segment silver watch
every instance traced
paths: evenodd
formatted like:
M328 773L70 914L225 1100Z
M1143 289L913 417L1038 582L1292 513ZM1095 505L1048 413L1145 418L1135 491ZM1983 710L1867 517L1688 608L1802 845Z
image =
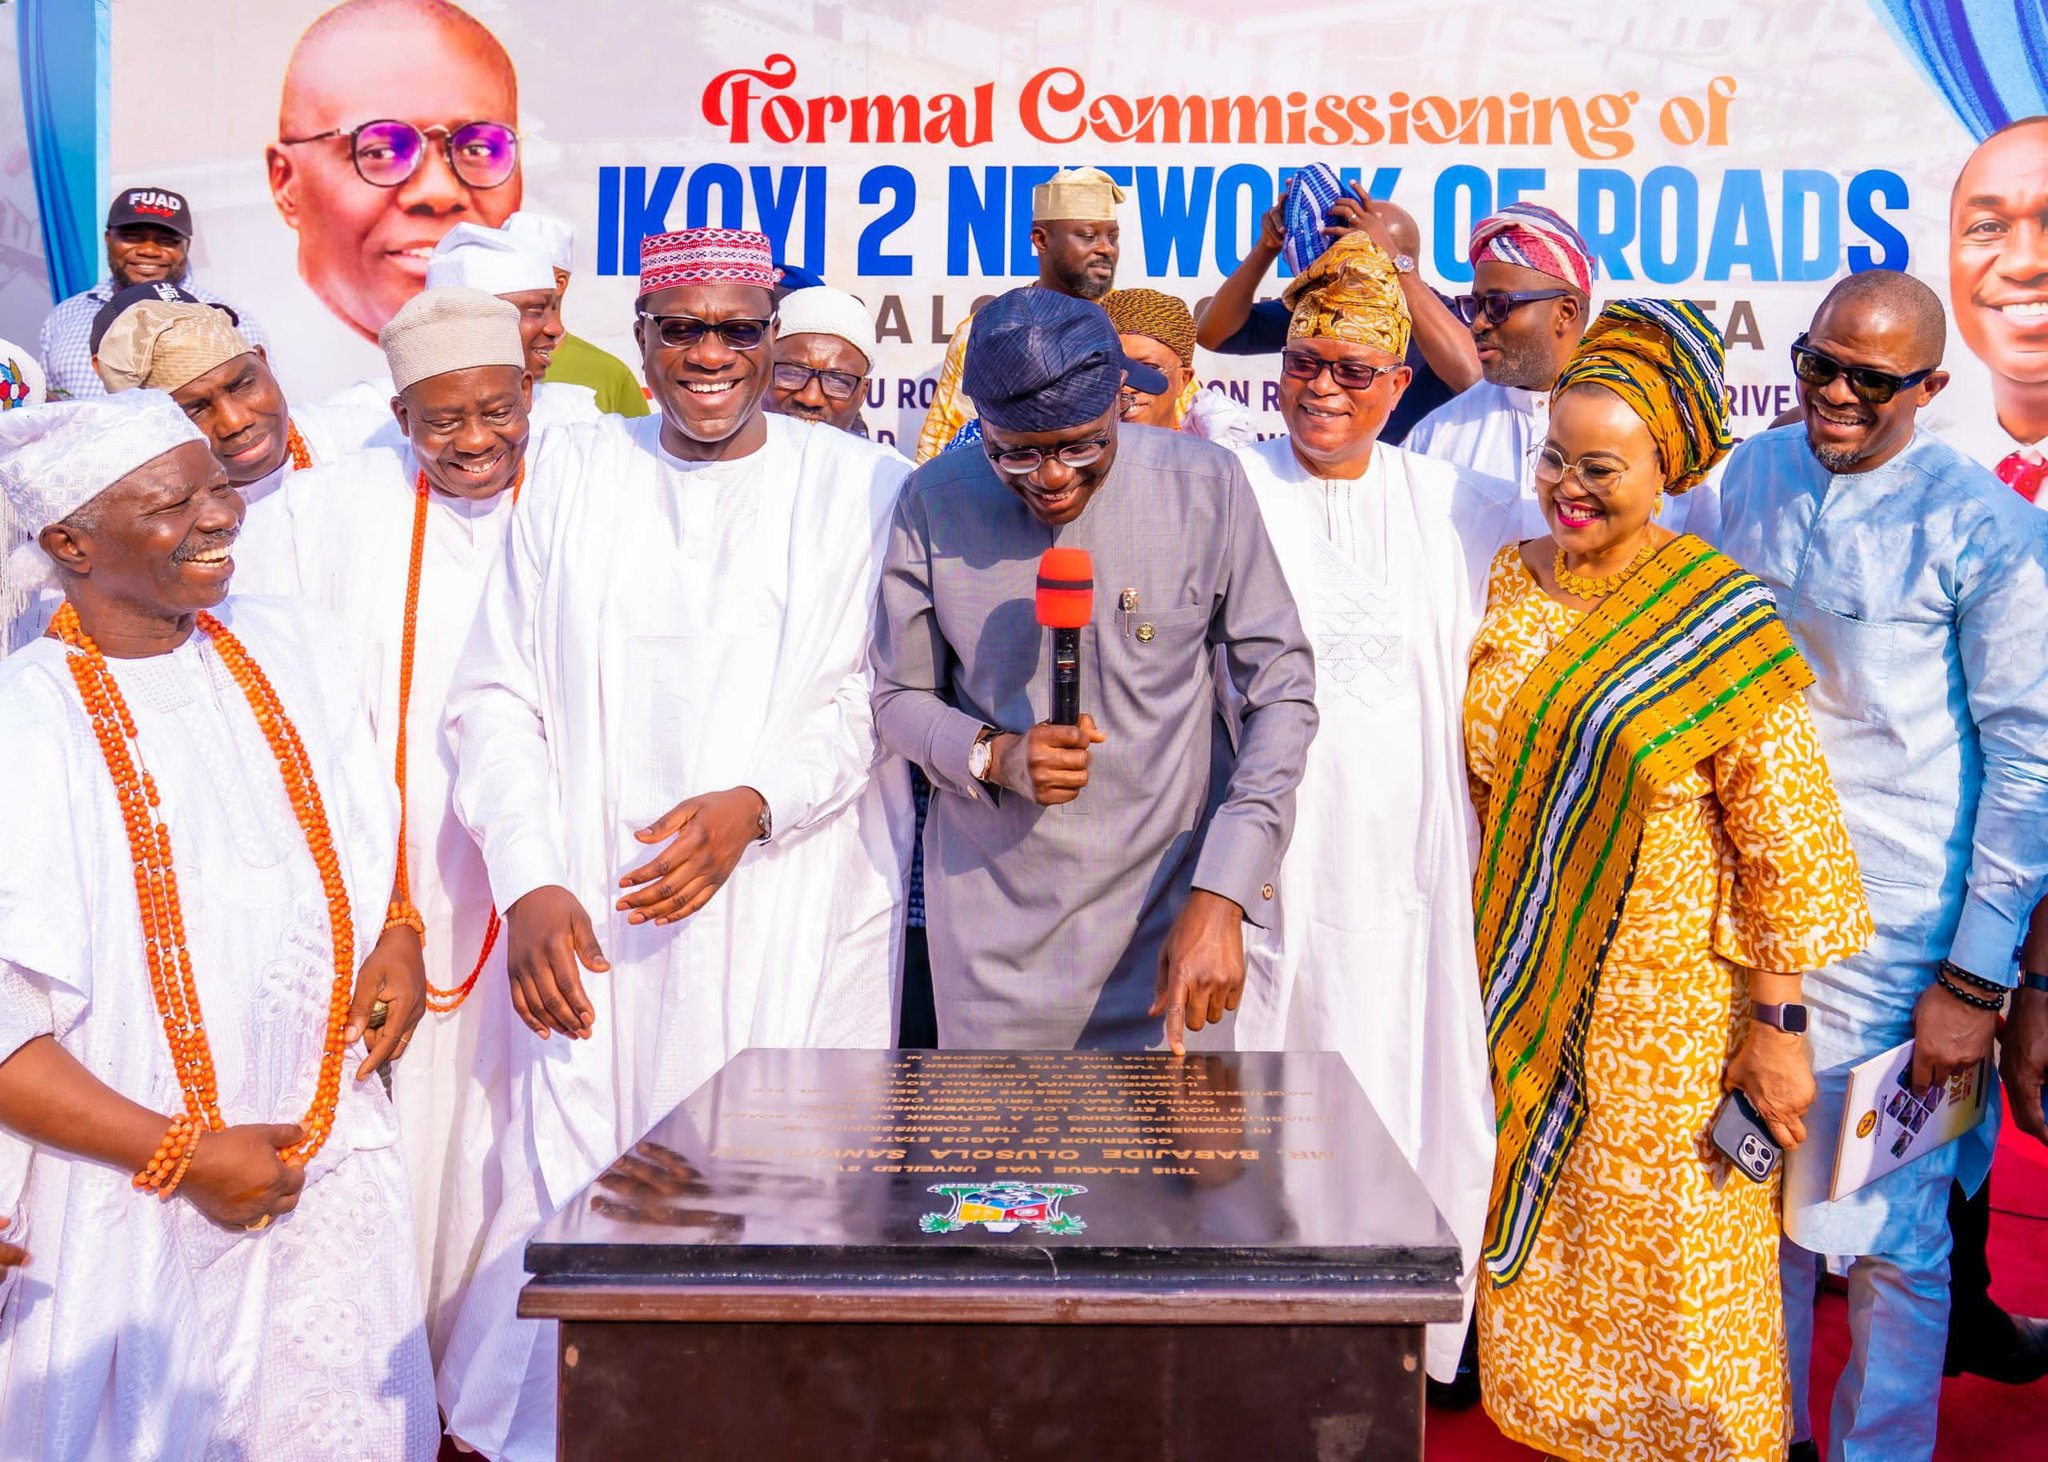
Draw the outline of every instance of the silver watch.
M773 828L772 812L764 797L763 806L758 817L758 835L756 841L766 842L772 838Z

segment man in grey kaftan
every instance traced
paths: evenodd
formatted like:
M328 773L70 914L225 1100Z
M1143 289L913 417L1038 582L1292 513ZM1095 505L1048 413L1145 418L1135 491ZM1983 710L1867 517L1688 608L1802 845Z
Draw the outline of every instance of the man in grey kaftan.
M1243 980L1240 918L1265 927L1275 919L1274 884L1293 823L1293 799L1316 723L1312 656L1242 466L1227 452L1182 434L1116 423L1115 390L1133 366L1077 312L1099 309L1046 291L1018 290L985 309L968 355L987 441L944 453L913 474L894 512L877 612L875 713L882 741L923 768L934 789L925 842L927 913L940 1045L955 1048L1140 1048L1162 1044L1159 1012L1188 934L1173 926L1223 909L1219 940L1236 953L1229 1009ZM1049 644L1033 613L1038 557L1055 544L1093 555L1094 614L1081 633L1081 705L1105 739L1087 749L1087 783L1071 800L1051 806L994 781L987 744L1021 760L1018 736L1047 717ZM1218 713L1219 665L1243 702L1236 746ZM1033 450L1045 460L1026 474L990 455Z

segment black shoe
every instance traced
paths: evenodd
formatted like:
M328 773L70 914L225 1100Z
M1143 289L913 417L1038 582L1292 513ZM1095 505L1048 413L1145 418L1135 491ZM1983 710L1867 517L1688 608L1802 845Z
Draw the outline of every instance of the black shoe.
M2048 1376L2048 1320L2007 1314L1994 1306L1980 1314L1952 1317L1944 1363L1944 1376L1974 1374L2003 1384L2024 1385Z
M1821 1462L1821 1455L1816 1441L1810 1439L1791 1443L1786 1454L1786 1462Z

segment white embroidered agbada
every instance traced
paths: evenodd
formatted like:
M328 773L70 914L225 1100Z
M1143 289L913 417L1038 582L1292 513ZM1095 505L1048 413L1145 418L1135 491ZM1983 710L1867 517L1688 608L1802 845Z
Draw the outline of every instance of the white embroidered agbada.
M359 381L308 408L294 408L295 413L333 442L339 456L373 448L404 450L405 443L389 404L398 393L389 371ZM569 383L534 381L528 426L536 445L543 432L559 427L594 421L605 415L598 406L593 389Z
M590 1040L511 1033L515 1138L505 1143L505 1193L439 1377L451 1433L492 1458L553 1458L554 1325L514 1320L525 1240L535 1227L741 1048L886 1046L891 1040L912 812L903 764L883 761L872 725L865 646L883 533L907 464L887 450L829 428L770 414L765 448L731 463L683 463L660 448L661 416L615 419L557 434L533 467L449 699L458 810L479 836L500 908L547 884L568 887L590 916L611 970L582 976L596 1019ZM772 812L774 839L752 845L712 902L680 926L631 925L615 909L618 877L659 851L632 835L688 796L743 785L759 790Z
M1534 487L1534 466L1547 434L1550 394L1481 381L1437 408L1415 425L1402 444L1407 451L1441 459L1482 475L1504 479L1519 485L1520 501L1516 538L1521 541L1549 536ZM1708 481L1681 495L1666 495L1654 521L1678 534L1691 533L1710 543L1718 542L1719 517L1718 470Z
M399 674L419 466L410 450L371 450L295 476L287 488L250 511L237 549L238 575L260 592L302 597L333 613L343 625L385 774L394 775L400 717ZM475 971L493 904L480 850L453 810L453 753L442 733L450 682L516 505L510 490L478 503L429 490L407 727L407 861L411 897L427 927L424 949L430 986L456 989ZM440 1358L498 1195L498 1145L508 1127L504 1049L511 1012L501 934L470 995L451 1013L427 1012L394 1070L393 1089L408 1176L433 1355Z
M1297 798L1295 831L1279 875L1281 929L1249 946L1247 981L1235 1031L1240 1049L1334 1049L1348 1064L1460 1243L1466 1266L1467 1313L1494 1161L1493 1114L1470 894L1478 829L1469 794L1461 727L1468 654L1484 608L1486 574L1494 552L1516 538L1514 485L1381 443L1357 481L1311 477L1282 436L1238 451L1316 656L1316 704L1321 720ZM1450 1381L1465 1337L1463 1323L1428 1327L1428 1371Z
M378 1080L355 1081L361 1045L349 1051L333 1132L309 1165L299 1206L260 1232L221 1229L180 1197L165 1203L133 1190L129 1173L0 1135L0 1206L32 1256L0 1311L0 1456L89 1462L433 1458L439 1431L416 1281L405 1182L390 1105ZM107 661L137 724L140 762L153 774L173 841L183 916L225 1118L232 1123L300 1121L313 1095L333 973L326 899L273 755L243 695L203 635L165 656ZM148 978L129 849L112 781L57 640L40 639L0 665L0 803L9 810L0 844L0 1053L48 1033L105 1084L159 1113L181 1110L182 1096ZM338 637L300 605L234 597L216 612L270 679L308 750L353 906L358 952L368 952L381 931L393 873L395 806L388 773L376 760Z

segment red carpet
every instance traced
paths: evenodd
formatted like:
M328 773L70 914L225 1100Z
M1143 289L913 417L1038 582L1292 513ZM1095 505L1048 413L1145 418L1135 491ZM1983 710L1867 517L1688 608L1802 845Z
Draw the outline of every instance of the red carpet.
M1989 1245L1994 1298L2012 1313L2048 1315L2048 1150L2007 1127L1998 1151L1992 1182L1993 1212ZM2048 1462L2048 1380L2025 1387L2001 1386L1974 1376L1946 1380L1942 1393L1937 1462ZM1540 1455L1503 1439L1478 1409L1464 1414L1429 1413L1426 1455L1430 1462L1528 1462ZM1838 1293L1822 1295L1813 1367L1816 1419L1824 1443L1827 1404L1848 1352L1844 1300Z

